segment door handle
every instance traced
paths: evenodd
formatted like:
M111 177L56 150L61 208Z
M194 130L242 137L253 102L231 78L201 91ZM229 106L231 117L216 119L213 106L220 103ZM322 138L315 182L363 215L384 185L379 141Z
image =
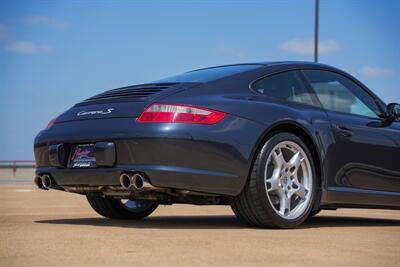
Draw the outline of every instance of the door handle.
M336 133L342 137L348 138L353 136L353 133L351 129L345 126L341 125L335 125L335 129Z

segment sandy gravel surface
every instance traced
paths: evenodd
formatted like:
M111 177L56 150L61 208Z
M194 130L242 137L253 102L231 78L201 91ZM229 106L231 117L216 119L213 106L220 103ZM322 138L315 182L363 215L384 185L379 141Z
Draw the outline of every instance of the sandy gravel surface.
M42 191L35 189L30 185L0 185L0 266L105 265L156 266L361 266L400 266L400 211L364 210L349 210L327 211L309 221L301 229L287 230L253 229L241 225L234 217L229 207L178 205L161 207L148 219L140 221L114 221L102 218L93 212L88 205L84 196L54 191Z

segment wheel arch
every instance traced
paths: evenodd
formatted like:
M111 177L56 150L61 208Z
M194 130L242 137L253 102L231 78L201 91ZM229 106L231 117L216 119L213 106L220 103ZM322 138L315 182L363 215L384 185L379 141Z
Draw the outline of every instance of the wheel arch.
M252 170L255 161L259 152L262 148L266 141L272 136L278 133L285 132L294 134L303 140L309 150L310 150L312 158L314 162L315 170L317 178L317 195L316 200L314 204L314 209L318 208L320 203L321 196L321 192L323 181L323 171L322 160L320 150L318 145L314 138L312 137L313 135L311 131L302 125L294 121L282 121L272 125L266 129L257 142L256 146L253 150L250 163L247 172L246 183ZM242 189L243 191L244 184Z

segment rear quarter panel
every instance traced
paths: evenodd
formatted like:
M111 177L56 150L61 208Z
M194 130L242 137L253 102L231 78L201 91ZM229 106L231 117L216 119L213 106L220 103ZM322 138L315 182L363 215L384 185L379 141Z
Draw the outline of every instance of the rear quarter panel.
M244 185L251 168L251 166L260 146L266 141L265 138L271 130L281 125L294 125L302 129L310 136L313 142L319 158L321 173L321 184L325 185L325 172L323 163L327 149L334 141L330 125L325 111L318 107L280 101L260 95L250 90L249 85L251 82L270 73L282 71L282 69L271 69L264 68L257 70L208 83L179 93L171 96L162 101L173 103L181 103L201 106L226 112L236 117L262 125L261 129L255 132L251 129L247 129L244 127L232 127L226 136L234 135L241 143L251 147L251 151L246 151L246 169L244 172L246 175L242 177L241 189Z

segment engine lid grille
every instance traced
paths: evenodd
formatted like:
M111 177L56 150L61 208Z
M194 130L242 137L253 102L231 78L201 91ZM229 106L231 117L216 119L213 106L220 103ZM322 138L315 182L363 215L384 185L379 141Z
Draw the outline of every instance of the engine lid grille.
M109 90L94 96L87 99L83 102L97 101L100 100L107 100L116 99L127 98L131 99L144 100L149 97L159 93L177 84L178 83L159 83L155 84L146 84L131 86L123 87L115 89Z

